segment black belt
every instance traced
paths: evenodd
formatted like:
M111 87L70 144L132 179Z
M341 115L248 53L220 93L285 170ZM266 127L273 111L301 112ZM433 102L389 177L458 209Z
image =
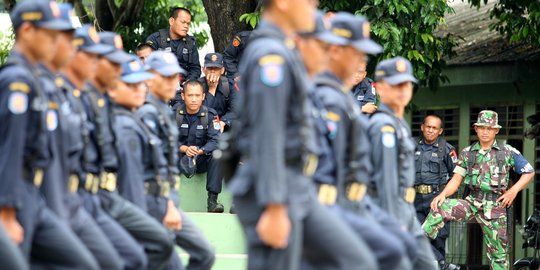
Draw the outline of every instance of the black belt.
M488 201L496 202L500 194L495 193L491 192L485 192L481 190L473 190L470 195L471 196L477 200Z

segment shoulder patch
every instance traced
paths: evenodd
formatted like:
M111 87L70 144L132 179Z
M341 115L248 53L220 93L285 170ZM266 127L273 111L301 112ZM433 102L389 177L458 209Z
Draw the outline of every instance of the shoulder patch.
M275 87L280 85L284 80L284 68L283 63L279 63L279 61L275 59L271 59L263 61L264 57L258 62L261 64L260 77L263 84L270 87ZM260 63L265 62L265 64Z
M395 133L395 128L389 125L386 125L382 127L381 130L382 133Z
M49 131L53 131L57 128L58 124L58 117L56 111L52 110L49 110L46 115L46 120L47 128Z
M392 148L396 145L395 144L396 139L394 133L386 132L382 134L382 144L387 148Z
M216 130L220 130L221 128L220 123L216 121L214 121L213 124L213 128Z
M328 111L326 115L326 117L330 120L334 122L339 122L341 119L339 114L334 112Z
M8 103L8 108L11 113L18 115L26 112L28 107L28 96L24 93L19 92L15 92L10 95Z
M238 47L241 43L241 40L239 36L235 36L235 38L233 40L232 44L234 47Z
M10 82L9 89L11 91L19 91L27 94L30 92L30 88L29 85L23 82L12 82L11 84Z

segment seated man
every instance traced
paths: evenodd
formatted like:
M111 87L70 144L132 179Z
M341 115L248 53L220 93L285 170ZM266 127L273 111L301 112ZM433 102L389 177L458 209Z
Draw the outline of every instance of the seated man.
M180 133L179 139L181 162L186 159L190 159L195 165L195 173L207 172L207 181L206 188L208 192L207 208L208 212L221 213L224 211L223 205L217 202L218 195L221 191L222 187L222 178L221 173L218 167L218 162L212 158L212 153L217 147L217 142L220 130L220 124L216 112L212 109L202 105L205 95L202 84L198 81L194 80L189 80L185 83L182 95L183 103L178 109L176 115L176 120ZM181 172L188 177L190 174L184 166L180 166Z
M204 105L215 110L217 114L220 126L220 131L223 132L226 127L230 127L233 118L232 111L232 106L235 94L235 91L231 91L230 82L224 75L225 69L223 63L223 56L218 53L208 53L205 57L203 72L204 72L205 76L198 79L202 83L205 95Z

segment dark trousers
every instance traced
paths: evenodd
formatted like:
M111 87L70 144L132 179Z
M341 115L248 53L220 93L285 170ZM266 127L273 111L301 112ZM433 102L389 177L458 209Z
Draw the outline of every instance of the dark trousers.
M83 201L85 208L108 238L120 256L126 270L131 270L146 269L148 262L144 250L131 235L101 208L99 196L88 193L82 190L79 190L79 194Z
M308 203L301 205L309 209L302 209L301 213L305 211L305 215L295 215L290 213L296 212L297 205L288 205L288 209L292 227L287 248L280 250L273 249L265 245L259 238L256 232L256 226L264 207L257 204L255 192L251 190L242 196L235 196L234 200L239 219L243 226L248 244L248 269L252 270L259 269L299 269L302 258L306 264L302 265L303 269L378 269L374 256L365 243L355 235L353 231L339 218L317 202L314 198Z
M430 202L441 192L436 192L429 194L418 194L416 195L414 204L415 206L417 216L420 224L423 224L426 218L430 211ZM449 223L446 223L444 227L440 231L436 238L430 241L433 251L435 256L438 261L445 259L445 247L446 241L449 235Z
M29 269L29 267L23 256L21 252L14 243L9 237L0 224L0 264L2 267L2 269L11 270L24 270Z
M407 255L404 243L389 232L373 218L367 216L367 211L362 216L356 211L347 210L339 206L335 205L330 207L330 210L334 212L344 220L355 232L360 238L364 240L376 257L380 269L403 269L406 264L410 270L411 263Z
M215 260L215 252L213 248L202 232L184 212L178 207L182 220L182 229L179 231L172 231L175 243L189 254L189 260L186 269L191 270L210 270ZM161 222L166 212L167 203L166 198L147 195L147 207L150 214L159 221ZM180 269L181 265L178 255L174 254L168 267L168 269ZM177 202L177 197L173 194L173 201Z
M196 159L196 173L202 173L207 172L207 177L206 190L209 192L215 193L217 194L221 192L222 188L222 175L219 166L219 162L213 159L212 155L199 155ZM181 167L181 174L185 174Z
M102 208L128 232L144 249L148 259L148 269L164 269L169 261L173 247L173 243L166 229L159 223L149 215L142 210L121 197L117 192L109 192L101 189L98 193L100 197Z
M17 212L17 218L24 229L24 240L20 247L24 255L31 259L31 263L37 268L70 269L100 269L98 262L75 234L67 223L61 220L46 207L39 190L29 183L23 183L23 192L21 192L21 199L24 203L23 207Z

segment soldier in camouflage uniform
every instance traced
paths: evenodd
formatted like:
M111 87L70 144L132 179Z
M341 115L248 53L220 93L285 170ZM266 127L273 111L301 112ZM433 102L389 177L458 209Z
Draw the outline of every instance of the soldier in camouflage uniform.
M479 141L464 149L460 155L454 171L454 175L440 195L434 198L431 204L432 210L423 225L423 229L430 238L434 239L447 221L475 221L479 223L484 234L484 242L487 247L487 254L491 264L491 268L496 270L509 269L507 251L507 215L506 208L510 207L518 192L525 188L534 176L534 169L518 150L495 139L501 127L498 123L498 114L493 111L486 110L480 112L477 121L474 125ZM445 199L457 191L463 181L471 190L470 194L464 199ZM513 186L509 187L509 171L512 166L521 177Z

